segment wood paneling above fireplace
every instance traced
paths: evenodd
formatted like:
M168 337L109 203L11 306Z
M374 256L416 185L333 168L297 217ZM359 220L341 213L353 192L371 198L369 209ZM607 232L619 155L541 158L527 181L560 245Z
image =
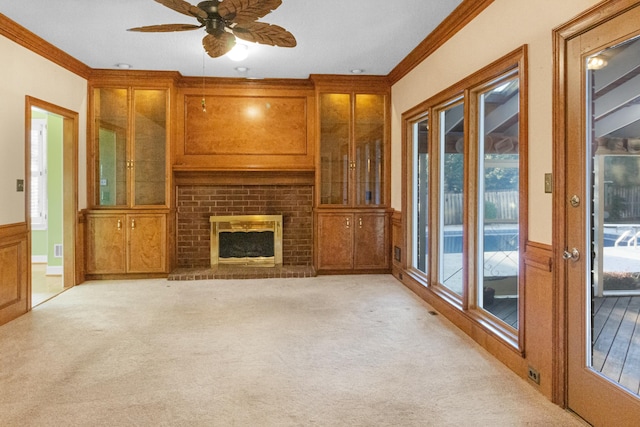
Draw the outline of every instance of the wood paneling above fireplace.
M189 95L184 98L186 123L184 139L185 143L185 155L247 155L254 156L271 155L286 156L307 155L307 102L305 97L267 97L253 98L230 96L205 96L206 113L202 109L202 96Z
M205 86L183 86L178 93L177 106L177 129L174 147L174 170L314 170L315 163L315 94L311 85L290 85L279 83L254 85L237 81L234 85L212 83L216 80L210 78ZM206 106L206 113L202 107L203 98Z

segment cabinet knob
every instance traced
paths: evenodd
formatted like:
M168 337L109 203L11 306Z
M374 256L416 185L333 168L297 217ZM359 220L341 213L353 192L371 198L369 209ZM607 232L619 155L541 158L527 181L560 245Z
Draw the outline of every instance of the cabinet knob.
M347 217L345 219L345 225L348 230L350 227L350 219L351 218Z
M131 222L131 229L135 229L135 219L132 219Z
M363 222L362 217L359 217L358 221L359 223L359 228L362 228L363 226Z
M122 222L123 221L119 220L117 222L117 230L121 230L122 226Z

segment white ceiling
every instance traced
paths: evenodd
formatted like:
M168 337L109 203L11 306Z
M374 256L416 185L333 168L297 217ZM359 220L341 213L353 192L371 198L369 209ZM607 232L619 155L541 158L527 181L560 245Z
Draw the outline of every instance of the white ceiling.
M119 63L129 63L133 69L178 71L185 76L203 76L203 69L207 76L266 78L306 78L311 74L350 74L351 69L362 69L367 75L386 75L421 42L463 1L461 0L284 0L281 7L259 20L284 27L296 37L298 45L294 48L283 48L252 44L249 48L249 58L241 62L235 62L225 57L214 59L204 55L201 40L205 34L204 29L178 33L147 33L127 32L127 28L157 24L197 22L152 0L0 0L0 12L6 16L92 68L114 68ZM235 67L248 67L245 73L236 72Z

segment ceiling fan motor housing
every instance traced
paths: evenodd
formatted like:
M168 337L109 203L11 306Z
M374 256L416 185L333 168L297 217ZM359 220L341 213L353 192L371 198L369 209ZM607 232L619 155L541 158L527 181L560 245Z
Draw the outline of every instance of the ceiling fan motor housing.
M203 1L199 3L198 3L197 7L201 9L207 13L210 17L216 15L218 15L218 7L220 2L216 0L212 1Z
M208 14L206 19L197 18L201 23L205 25L206 32L212 35L217 36L225 32L225 28L227 24L223 18L219 15L218 11L219 1L216 0L212 1L202 1L196 6Z

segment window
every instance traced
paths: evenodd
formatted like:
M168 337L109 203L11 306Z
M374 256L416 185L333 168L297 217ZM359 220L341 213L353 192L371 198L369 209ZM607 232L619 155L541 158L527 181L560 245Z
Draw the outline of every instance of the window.
M412 149L415 154L413 157L413 177L412 200L414 200L413 209L413 216L415 219L411 235L416 237L411 252L413 256L412 263L421 273L428 274L428 234L429 226L428 222L429 200L429 125L428 113L417 119L411 126L413 145Z
M526 47L522 47L404 114L405 131L404 138L408 183L406 187L407 236L408 272L431 291L458 309L519 351L523 351L521 327L523 312L521 266L525 239L527 206L526 169L526 134L525 73Z
M33 119L31 127L31 150L30 154L31 158L30 202L31 224L33 230L43 230L47 228L47 158L46 154L47 128L45 119Z
M473 91L473 95L477 104L477 172L477 207L476 211L477 223L477 293L476 304L479 309L494 317L509 327L518 330L519 310L519 250L520 246L519 207L520 192L519 135L519 95L520 81L513 71Z
M464 104L461 100L457 100L452 104L438 111L439 122L438 131L439 142L438 146L439 154L438 180L440 184L438 193L439 201L438 206L439 230L438 261L438 283L459 296L463 295L464 267L463 244L465 231L464 214L464 149L465 145L464 130Z

